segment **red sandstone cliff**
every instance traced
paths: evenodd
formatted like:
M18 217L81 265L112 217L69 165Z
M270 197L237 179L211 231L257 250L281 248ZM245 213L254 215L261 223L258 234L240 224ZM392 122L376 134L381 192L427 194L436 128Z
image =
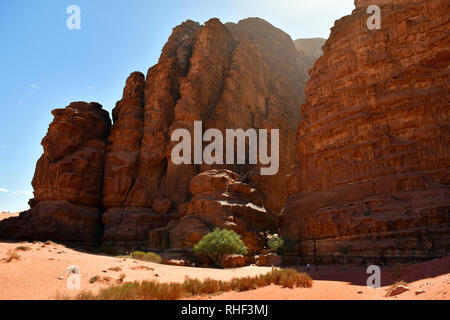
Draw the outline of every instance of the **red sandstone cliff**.
M176 27L163 49L158 63L149 69L146 77L140 72L133 72L126 82L122 97L112 112L114 124L109 129L109 119L99 105L76 103L63 110L54 110L55 119L43 141L44 154L37 164L34 181L35 196L33 209L18 219L0 224L0 236L93 242L99 235L98 229L103 229L101 239L105 245L114 245L158 249L189 249L202 236L215 227L231 227L237 230L251 249L262 248L265 239L257 234L276 227L276 215L283 208L287 194L284 179L295 159L295 137L300 118L300 106L304 101L304 90L307 74L299 65L301 60L293 42L288 35L261 19L251 18L236 23L223 24L217 19L211 19L203 25L192 21L187 21ZM276 176L260 176L260 165L176 165L171 162L171 133L177 128L186 128L192 133L194 121L203 121L204 131L210 128L227 129L280 129L280 170ZM227 185L210 189L209 180L227 179ZM40 218L41 212L56 211L45 216L57 217L54 224ZM193 186L201 182L206 183L202 192ZM77 234L79 229L84 229L86 234ZM36 231L30 231L30 226L36 227ZM63 238L55 235L65 233Z
M285 186L285 177L294 161L296 132L300 117L299 106L303 101L303 92L306 76L298 66L299 56L290 37L263 20L254 18L241 21L237 24L223 24L217 19L211 19L203 25L188 20L175 28L163 50L158 64L149 69L146 79L139 73L133 73L127 81L122 99L113 111L114 123L109 137L106 158L103 203L106 211L102 218L105 226L104 241L110 243L121 241L146 241L151 230L166 226L169 220L176 219L168 228L178 224L178 216L187 214L184 203L190 200L193 194L189 188L190 182L197 174L215 168L227 168L238 174L237 180L247 183L262 193L263 205L269 212L278 212L283 208L287 193ZM176 129L185 128L193 134L194 121L203 121L203 131L214 127L225 133L225 129L280 129L280 170L276 176L261 176L259 165L218 165L213 167L206 165L175 165L170 160L171 149L174 144L170 140L171 133ZM209 222L193 233L202 235L217 224ZM177 248L186 240L174 241L168 246ZM153 246L159 242L153 239Z
M100 217L102 204L102 190L104 158L106 141L111 124L108 112L102 109L102 106L96 103L74 102L65 108L53 110L54 120L50 125L46 137L41 141L45 152L38 161L32 184L34 188L34 198L30 202L32 209L23 213L18 217L5 220L0 224L0 237L27 239L49 239L62 241L89 242L94 242L98 241L101 231Z
M366 26L368 1L356 1L357 8L352 14L337 21L323 49L324 53L315 64L306 87L306 102L302 108L303 120L298 130L297 166L289 178L289 196L282 222L282 232L285 237L300 241L299 252L306 257L317 255L321 262L331 262L347 251L354 261L375 261L406 258L410 259L443 256L448 252L450 241L449 213L450 207L449 169L450 165L450 83L449 79L450 45L450 3L445 0L429 1L369 1L381 5L382 19L381 30L369 30Z

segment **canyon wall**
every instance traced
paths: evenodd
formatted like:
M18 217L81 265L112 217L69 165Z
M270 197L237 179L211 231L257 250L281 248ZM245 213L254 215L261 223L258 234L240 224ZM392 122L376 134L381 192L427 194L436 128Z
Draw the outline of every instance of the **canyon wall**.
M287 195L284 178L295 161L295 138L300 118L300 106L304 101L304 88L307 77L307 69L289 36L262 19L251 18L235 23L222 24L218 19L211 19L203 25L189 20L176 27L162 50L158 63L149 69L146 76L139 72L132 73L127 80L122 95L112 112L113 126L99 104L75 103L66 108L52 111L55 117L43 142L44 152L37 165L33 184L35 198L31 201L33 208L18 218L0 223L0 237L85 242L101 242L106 246L114 246L157 250L162 249L190 249L203 235L217 227L236 229L252 251L264 247L264 232L277 229L277 217L284 206ZM173 131L184 127L194 136L194 121L203 121L202 135L208 128L217 128L225 135L225 129L280 129L280 145L279 172L274 176L264 176L260 174L261 165L208 165L204 164L176 165L171 160L171 150L175 144L170 138ZM46 221L49 216L58 218ZM45 219L39 217L45 211Z
M303 120L298 130L297 165L288 178L289 196L281 223L282 233L285 237L297 241L297 251L309 261L340 262L344 254L354 262L361 262L421 259L446 256L450 245L450 174L450 95L449 67L450 57L450 3L445 0L430 1L369 1L381 6L381 30L369 30L366 26L368 1L356 1L357 8L352 14L337 21L323 49L324 53L316 62L310 74L311 78L306 87L306 102L302 108Z
M102 230L100 219L102 204L103 170L106 141L111 124L108 112L102 109L102 106L96 103L75 102L64 108L53 110L54 119L50 125L47 134L42 141L44 152L37 163L34 177L32 183L34 190L34 199L30 200L31 210L24 212L20 216L5 220L0 223L0 237L4 237L18 239L87 242L97 242Z

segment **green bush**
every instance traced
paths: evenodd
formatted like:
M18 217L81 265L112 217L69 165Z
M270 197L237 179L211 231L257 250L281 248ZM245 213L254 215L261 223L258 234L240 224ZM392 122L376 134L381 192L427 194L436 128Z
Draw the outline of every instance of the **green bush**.
M287 238L283 238L284 244L284 245L281 251L282 251L283 254L292 254L296 252L296 248L297 242L294 240Z
M157 254L152 252L135 251L131 253L132 258L139 260L157 263L160 263L162 259L161 260L161 256Z
M281 237L277 236L274 236L268 240L268 246L273 252L277 252L277 253L282 251L284 247L284 241Z
M245 254L249 251L238 234L231 230L223 229L216 228L213 232L211 232L206 235L194 246L194 250L196 254L207 256L211 260L214 265L218 266L222 265L222 262L225 255L230 254Z

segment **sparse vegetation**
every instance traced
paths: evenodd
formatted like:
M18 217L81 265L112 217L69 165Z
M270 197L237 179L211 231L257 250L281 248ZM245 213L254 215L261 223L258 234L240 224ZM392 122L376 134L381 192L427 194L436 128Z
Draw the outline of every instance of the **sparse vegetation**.
M267 244L268 244L269 249L273 251L273 252L280 253L283 249L285 244L283 239L277 235L274 235L269 239Z
M118 272L122 271L122 268L119 266L114 266L116 267L112 267L107 270L112 271Z
M363 215L369 217L367 216L371 216L372 212L369 210L364 210L363 213Z
M18 254L16 249L14 250L8 250L7 252L7 256L1 260L7 263L9 263L13 261L14 260L20 260L21 258L19 254Z
M15 250L20 251L27 251L31 250L31 248L27 246L22 246L24 245L20 246L19 246L15 248Z
M401 266L397 266L392 272L392 275L393 279L398 279L404 275L408 273L408 270L407 270L405 265L399 265Z
M99 280L99 276L96 275L96 276L90 278L89 283L92 284L98 281Z
M161 256L157 254L152 252L135 251L131 253L132 258L139 260L157 263L161 263Z
M351 248L351 246L340 246L341 247L338 247L339 252L343 255L344 259L344 260L343 264L345 265L346 264L347 256L350 252Z
M131 282L118 286L101 289L98 293L86 292L81 293L75 298L81 300L176 300L184 297L217 294L232 291L247 291L271 285L279 285L288 288L300 287L303 288L308 288L312 287L313 281L310 276L292 269L281 270L275 269L264 275L259 275L254 277L234 278L229 281L223 281L211 279L202 280L186 278L183 283L160 283L156 281Z
M211 232L206 235L194 246L194 250L197 254L207 256L215 266L221 266L223 261L224 256L228 254L247 254L248 250L242 240L240 235L235 232L231 230L223 229L216 228L213 232Z

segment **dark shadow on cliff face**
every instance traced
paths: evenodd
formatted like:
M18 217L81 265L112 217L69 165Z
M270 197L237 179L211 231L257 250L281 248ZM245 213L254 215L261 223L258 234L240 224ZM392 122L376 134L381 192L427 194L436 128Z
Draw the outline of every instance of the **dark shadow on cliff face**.
M413 282L427 278L431 278L450 273L450 257L445 257L447 258L438 259L416 264L389 266L380 266L381 270L381 286L391 285L398 281ZM366 274L367 267L357 266L322 265L318 266L318 271L315 270L315 266L311 264L311 269L308 273L314 280L331 281L340 281L362 286L366 285L368 277L372 274ZM297 271L305 272L305 266L294 267Z

